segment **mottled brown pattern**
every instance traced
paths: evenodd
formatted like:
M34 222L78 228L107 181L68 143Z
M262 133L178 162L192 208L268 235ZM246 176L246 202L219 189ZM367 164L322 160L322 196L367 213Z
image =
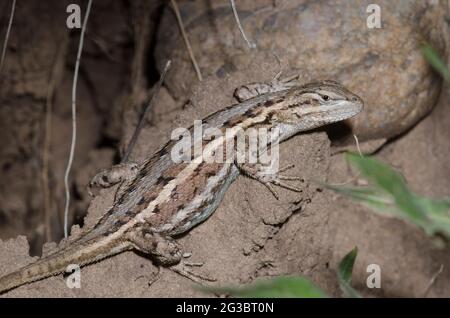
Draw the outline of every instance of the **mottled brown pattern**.
M309 105L311 104L311 100L309 99L307 99L301 102L296 104L292 104L287 107L289 108L295 108L299 106L300 105ZM317 101L315 98L314 100L317 102Z
M167 144L154 154L151 157L151 158L145 161L138 175L138 179L140 177L145 177L147 174L153 167L156 162L161 159L161 157L169 153L169 149L171 149L173 145L172 146L173 141L169 141Z
M269 128L271 124L275 113L271 112L264 118L264 120L254 124L254 125L251 126L255 128L260 128L268 126Z
M227 121L223 124L223 127L226 128L233 127L240 123L246 119L247 119L247 116L243 115L242 115L233 118Z
M132 211L132 213L138 213L143 209L144 209L148 206L150 202L157 198L157 197L164 187L164 185L162 184L156 184L150 188L149 191L145 192L142 197L138 204L136 206Z
M208 163L202 163L202 168L191 178L184 183L177 186L176 190L170 200L157 205L159 212L151 217L149 221L154 228L164 224L174 215L181 209L191 202L195 196L204 191L208 179L211 175L215 175L221 168L223 164L215 163L210 164Z
M138 203L131 209L119 217L114 222L117 226L121 226L129 221L136 215L148 206L148 204L156 198L162 190L165 184L166 183L155 183L148 191L144 193ZM104 214L95 227L97 228L107 221L111 215L115 212L114 206L111 210ZM118 202L121 202L127 195L123 195ZM105 232L107 233L114 232L114 228L110 231Z
M156 205L155 209L159 212L154 214L145 221L152 227L157 228L167 223L167 218L170 218L179 208L183 203L182 203L177 200L170 200L163 203Z
M198 171L195 175L184 183L177 186L177 194L174 200L179 202L183 204L187 204L189 202L194 198L196 190L199 192L204 189L207 181L210 176L216 174L220 170L222 165L218 163L214 163L210 164L208 163L204 163L202 169Z
M164 183L155 183L148 191L144 193L139 201L133 208L129 210L124 214L117 218L115 225L119 227L127 223L134 217L144 209L155 199L156 199L159 194L163 189L165 185ZM152 211L155 213L158 211Z
M127 213L119 217L114 223L115 225L119 227L129 222L135 216L134 213L130 212L132 211L130 209ZM131 213L128 213L129 212Z
M258 104L257 106L253 108L248 110L248 111L244 113L244 117L251 118L257 117L257 116L261 114L264 109L264 107L261 107L261 104ZM263 105L265 106L268 106L273 105L273 102L269 100L268 102L272 102L269 104L267 102Z
M187 164L188 163L179 163L181 164L176 164L172 166L167 169L162 173L162 177L168 179L173 179L177 177L180 172L186 168Z
M272 106L274 103L274 101L272 100L268 100L263 104L267 107Z
M212 175L215 175L221 169L222 165L223 164L217 163L203 163L203 167L202 168L198 173L199 176L204 176L208 177Z
M188 214L188 215L184 221L180 222L180 226L183 226L192 220L195 215L200 213L204 210L210 205L213 198L208 199L210 200L204 200L200 206L196 209ZM217 182L211 190L211 192L215 192L220 188L221 188L224 183L226 179L227 178L224 178ZM207 174L211 173L215 167L211 167L210 166L211 170L207 169L205 169L204 173ZM216 173L222 168L219 166Z
M250 118L253 118L258 116L261 114L265 107L262 107L261 108L262 104L257 104L254 108L250 109L243 114L239 116L234 117L223 123L223 128L226 128L233 127L242 122ZM274 104L271 100L270 103L265 102L264 106L270 106Z

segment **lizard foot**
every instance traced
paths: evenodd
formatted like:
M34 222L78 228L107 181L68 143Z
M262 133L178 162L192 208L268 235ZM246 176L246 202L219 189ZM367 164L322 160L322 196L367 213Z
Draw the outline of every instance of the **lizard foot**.
M274 187L274 185L278 186L285 189L296 192L302 192L302 189L291 185L283 181L294 181L303 180L303 177L294 176L290 176L279 174L294 167L296 165L289 165L282 168L276 173L269 173L264 170L263 166L256 164L247 164L238 164L238 167L243 174L262 183L272 194L278 201L279 196Z
M240 102L244 101L257 96L268 93L281 91L286 90L292 87L299 85L298 78L299 74L280 79L281 73L280 71L270 82L266 83L252 83L241 86L236 89L234 93L235 98Z
M153 232L149 229L145 227L137 231L133 231L129 233L127 238L133 245L136 249L144 253L151 255L157 265L164 266L180 275L200 284L205 281L213 282L215 279L196 273L190 269L194 267L199 267L203 265L203 263L184 262L183 258L187 258L191 255L188 253L183 254L179 245L176 241L169 237L166 237Z
M214 278L208 277L208 276L197 273L191 270L192 267L199 267L203 266L203 263L192 263L181 261L181 262L173 266L169 267L169 269L178 274L191 280L192 281L201 285L206 281L207 282L214 282L217 280Z

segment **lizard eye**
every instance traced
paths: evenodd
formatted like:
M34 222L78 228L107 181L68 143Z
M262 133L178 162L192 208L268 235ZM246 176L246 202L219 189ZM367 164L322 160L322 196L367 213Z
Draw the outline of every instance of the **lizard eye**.
M327 95L323 95L322 97L324 101L328 101L329 100L329 96Z

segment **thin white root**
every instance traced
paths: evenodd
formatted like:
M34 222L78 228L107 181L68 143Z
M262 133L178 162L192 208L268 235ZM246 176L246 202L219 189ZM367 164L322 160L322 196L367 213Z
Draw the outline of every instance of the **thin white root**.
M2 53L0 61L0 75L2 70L6 54L7 46L12 26L15 9L16 4L16 0L13 0L10 16L10 17L4 42L3 46Z
M75 149L76 139L76 92L79 69L86 27L92 3L92 0L89 0L86 11L85 19L84 19L81 31L80 39L76 61L75 66L73 83L72 90L72 137L69 158L65 173L64 180L65 191L66 197L64 215L64 235L66 239L68 236L68 216L70 201L69 176L73 161Z
M230 0L231 5L235 19L239 29L242 36L246 42L249 48L252 49L256 48L256 44L250 41L247 37L244 31L239 18L234 0Z

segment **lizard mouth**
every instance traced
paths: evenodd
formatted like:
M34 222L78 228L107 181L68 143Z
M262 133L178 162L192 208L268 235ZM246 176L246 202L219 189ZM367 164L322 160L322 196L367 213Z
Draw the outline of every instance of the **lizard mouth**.
M363 103L361 99L357 99L352 101L346 100L340 100L328 105L323 108L322 114L329 118L330 120L337 121L348 119L353 117L360 113L363 109Z
M344 120L355 116L360 113L363 109L363 103L361 99L351 100L346 100L342 99L329 102L325 105L322 105L299 110L295 113L299 118L303 118L308 117L312 119L316 119L322 123L324 122L334 122Z

